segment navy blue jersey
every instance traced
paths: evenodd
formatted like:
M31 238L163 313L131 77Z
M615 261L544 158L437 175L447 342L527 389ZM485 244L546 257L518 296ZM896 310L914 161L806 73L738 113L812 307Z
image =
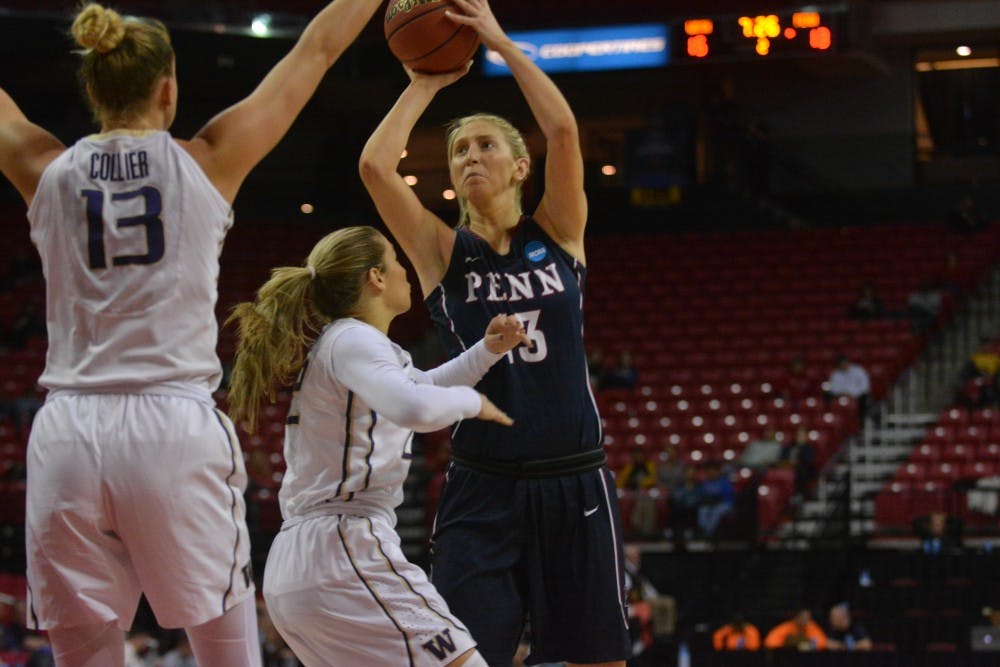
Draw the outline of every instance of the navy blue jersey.
M534 344L529 348L521 345L496 364L476 387L515 420L510 428L479 420L462 421L452 436L452 449L457 455L500 460L526 460L562 457L601 447L602 439L600 421L589 382L583 339L582 300L586 268L549 237L532 217L524 216L513 233L508 254L498 255L484 239L464 228L458 229L454 249L444 279L425 300L450 357L456 356L482 338L490 320L497 314L517 314Z

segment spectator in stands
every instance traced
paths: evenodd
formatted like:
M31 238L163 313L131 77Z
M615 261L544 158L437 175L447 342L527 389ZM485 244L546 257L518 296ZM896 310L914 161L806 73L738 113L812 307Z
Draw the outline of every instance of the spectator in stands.
M846 602L841 602L830 608L826 633L827 637L827 649L833 651L871 651L873 644L872 640L865 626L851 617L849 606Z
M638 546L628 543L624 548L624 583L626 591L636 591L641 598L637 597L636 600L641 600L638 610L638 614L643 624L649 622L649 630L651 637L658 633L666 635L672 633L673 621L676 611L676 602L673 597L661 594L651 581L642 570L642 553ZM643 611L642 607L648 608L648 613ZM643 645L648 649L648 644Z
M743 451L739 461L740 465L751 468L759 472L781 461L783 452L782 444L777 439L775 429L767 429L760 437L751 441Z
M635 666L648 664L642 655L654 645L652 607L646 598L641 586L633 586L627 589L626 595L629 632L632 643L632 656L628 663Z
M1000 608L990 607L986 607L982 610L982 614L986 621L985 623L976 625L970 628L971 646L972 651L977 652L987 650L991 651L994 650L994 644L1000 636Z
M24 664L24 667L56 667L55 660L53 654L52 648L48 641L40 635L30 635L24 646L24 650L29 652L28 657Z
M698 526L702 534L707 537L714 537L722 520L733 513L735 505L735 489L727 476L721 474L720 464L716 461L709 461L705 467L705 478L699 486L699 503L697 511Z
M656 485L657 477L657 470L655 464L647 456L643 447L639 446L634 446L631 452L631 459L622 469L618 477L618 487L637 491L649 489Z
M815 464L815 452L808 438L808 430L800 426L795 432L793 440L782 447L780 458L780 465L794 469L795 473L795 488L796 502L807 496L809 489L816 475Z
M624 567L625 589L637 588L641 589L644 599L651 600L659 596L659 592L642 570L642 553L640 548L634 544L626 544L623 549L624 557Z
M16 612L15 598L0 593L0 651L14 650L20 648L25 631L23 616L19 616Z
M811 611L804 607L798 610L794 617L774 627L767 635L764 642L765 647L771 649L795 649L801 651L825 650L827 645L827 638L821 627L812 620Z
M662 449L656 459L658 486L664 487L670 491L683 485L685 479L687 466L678 454L676 445L665 439Z
M870 398L871 385L869 375L863 367L850 361L844 354L838 354L835 358L835 366L826 382L825 395L828 403L835 397L846 396L856 399L858 403L859 413L862 419L867 411Z
M775 393L789 402L793 409L797 408L799 402L814 394L815 390L813 380L807 375L804 358L800 355L795 356L784 373L775 379L774 388Z
M713 634L712 639L713 648L717 651L759 651L761 646L761 636L758 628L748 621L742 612L737 612L733 616L731 621L717 629Z
M619 488L630 490L635 494L635 502L630 519L630 528L639 536L651 536L656 530L656 513L655 500L648 492L657 485L657 469L655 463L649 459L644 449L640 446L634 446L631 453L631 459L622 469L617 479Z
M986 228L987 223L985 218L981 215L971 194L967 194L958 202L953 211L950 218L952 229L961 234L974 234Z
M684 483L678 487L671 489L670 498L670 511L669 515L670 529L667 537L673 537L677 549L685 549L687 541L693 536L693 530L697 523L697 515L701 490L698 478L698 470L693 466L687 466Z
M158 642L147 632L143 630L134 630L126 633L125 652L125 667L155 667L156 663Z
M182 634L177 645L163 656L159 663L160 667L198 667L190 644L186 636Z
M971 355L963 368L960 378L961 383L957 398L958 403L972 409L988 407L997 405L1000 394L1000 387L998 383L1000 376L1000 352L991 341L986 341L976 352Z
M927 281L908 295L906 313L911 320L915 335L922 336L931 333L935 328L943 306L942 294L934 285L932 281Z
M851 319L866 320L875 319L884 316L884 308L883 303L875 287L872 283L865 283L861 288L859 295L850 307L848 315Z
M638 373L634 365L631 353L626 350L622 350L619 354L616 365L605 374L601 383L602 388L618 388L631 389L635 387L638 381Z
M927 515L916 518L913 523L913 530L920 540L920 548L923 553L930 555L936 555L944 553L953 553L962 550L962 536L963 528L961 519L949 515L945 512L933 512Z
M589 377L592 390L596 392L602 388L603 384L603 379L606 372L603 353L599 348L594 348L589 351L587 357L587 364Z

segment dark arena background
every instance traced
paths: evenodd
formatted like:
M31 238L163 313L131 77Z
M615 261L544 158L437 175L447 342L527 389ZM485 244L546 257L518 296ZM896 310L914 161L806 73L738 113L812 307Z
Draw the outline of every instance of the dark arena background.
M789 2L785 0L493 0L498 20L553 76L579 117L590 206L585 334L607 455L620 487L636 655L630 666L1000 665L1000 87L1000 4L995 0ZM386 47L379 14L336 65L279 147L254 170L235 203L236 223L223 250L218 317L252 294L274 265L299 265L317 238L340 226L380 223L358 177L357 160L365 141L407 81ZM24 459L31 419L45 395L36 383L45 359L44 287L21 200L3 180L0 203L5 229L0 258L0 665L45 664L44 638L24 631ZM247 94L324 3L317 0L120 0L117 10L161 18L173 32L181 98L173 134L188 138L213 114ZM75 83L75 58L67 33L74 2L0 0L0 83L32 119L68 144L95 129ZM424 202L437 202L445 220L458 219L448 189L443 126L450 118L480 109L504 114L525 131L536 163L525 193L529 209L540 195L542 139L514 83L481 52L466 79L442 92L418 126L401 165ZM281 521L276 498L283 470L282 437L288 394L282 394L255 435L240 434L251 481L247 496L257 576ZM743 620L765 635L803 610L828 632L832 608L841 604L871 639L871 651L820 650L816 640L754 651L718 651L726 625ZM419 438L398 526L408 557L426 566L428 538L450 440L444 431ZM142 665L184 665L181 635L160 629L143 603L130 639ZM397 320L392 333L423 369L443 360L425 308L416 294L413 311ZM861 397L845 393L832 375L840 357L864 370L871 388ZM268 665L296 665L261 611L261 635ZM224 329L218 350L225 365L232 361L235 334Z

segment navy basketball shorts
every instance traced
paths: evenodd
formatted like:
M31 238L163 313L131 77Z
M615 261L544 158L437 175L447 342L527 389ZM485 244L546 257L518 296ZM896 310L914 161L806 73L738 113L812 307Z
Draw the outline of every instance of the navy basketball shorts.
M585 663L625 660L629 656L630 646L624 590L621 523L614 481L606 467L555 477L529 479L486 473L453 461L443 489L433 537L431 579L453 612L468 628L491 667L509 667L527 620L531 630L531 650L526 664L561 661Z

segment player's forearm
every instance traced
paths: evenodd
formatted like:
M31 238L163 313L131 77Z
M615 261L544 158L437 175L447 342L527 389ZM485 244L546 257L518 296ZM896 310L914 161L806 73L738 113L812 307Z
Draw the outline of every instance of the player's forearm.
M546 139L550 141L563 137L568 137L575 140L578 135L577 123L570 105L553 81L509 39L497 47L497 51L504 59L511 71Z
M299 40L300 46L310 52L323 55L329 68L355 39L381 4L381 0L336 0L328 5L310 21Z
M396 171L403 151L416 124L432 100L436 91L413 81L403 92L389 112L370 137L363 150L360 159L362 177L371 170L377 170L381 172Z
M493 365L503 357L505 353L497 354L491 353L486 347L485 342L481 340L460 355L431 370L427 371L427 375L436 386L473 386L477 384Z

